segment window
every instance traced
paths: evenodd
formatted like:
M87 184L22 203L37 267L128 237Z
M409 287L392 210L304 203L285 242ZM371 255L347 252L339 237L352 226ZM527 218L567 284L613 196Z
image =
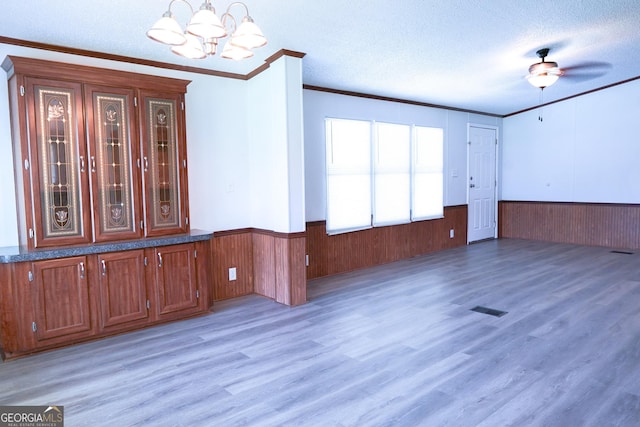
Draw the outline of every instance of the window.
M326 119L327 233L334 234L379 226L397 224L426 219L443 217L443 129L356 120Z
M422 127L414 126L413 167L412 198L412 221L444 217L443 208L443 130L439 128Z
M330 119L326 121L327 209L327 230L336 233L357 230L371 227L371 132L370 122L362 121Z
M374 192L373 225L378 226L410 222L411 196L411 126L382 123L375 123L376 137L374 143Z

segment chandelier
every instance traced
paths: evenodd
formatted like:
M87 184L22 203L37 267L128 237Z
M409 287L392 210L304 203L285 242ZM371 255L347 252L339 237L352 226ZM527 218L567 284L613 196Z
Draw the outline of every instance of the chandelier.
M248 58L254 55L252 50L265 45L267 41L259 28L250 16L246 5L241 2L234 2L229 5L225 13L219 19L210 0L205 0L198 11L194 12L190 3L185 0L171 0L168 9L158 21L147 31L146 35L153 40L171 46L171 51L177 54L190 59L202 59L216 54L219 40L231 34L220 54L223 58L239 60ZM175 2L185 3L191 11L191 17L184 31L170 10ZM239 26L231 13L231 8L236 6L243 7L245 13Z

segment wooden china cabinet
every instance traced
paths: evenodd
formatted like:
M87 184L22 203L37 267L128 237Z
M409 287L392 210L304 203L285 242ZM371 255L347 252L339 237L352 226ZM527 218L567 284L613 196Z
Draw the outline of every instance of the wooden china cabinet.
M9 81L16 170L21 170L18 184L23 206L20 212L20 243L30 249L184 233L188 231L188 213L186 155L183 100L187 81L14 57L8 57L3 65L9 74Z
M13 265L11 289L2 290L2 350L11 356L182 317L206 311L207 245L200 241L173 244L165 239L189 234L184 96L189 81L10 56L1 64L8 74L14 156L20 246L29 252L50 254L47 258ZM9 304L22 305L23 310L10 309ZM70 249L84 255L66 256ZM197 250L206 256L198 262Z

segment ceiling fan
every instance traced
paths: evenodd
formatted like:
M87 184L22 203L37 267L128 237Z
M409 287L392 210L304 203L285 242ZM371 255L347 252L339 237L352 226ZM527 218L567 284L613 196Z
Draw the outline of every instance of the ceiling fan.
M542 108L543 102L543 89L553 84L563 75L563 71L559 68L557 63L553 61L544 61L549 52L550 48L543 48L536 52L537 56L542 60L538 63L532 64L529 68L529 74L526 76L529 83L540 89L540 98L539 103L540 107L538 119L541 123L543 120Z
M569 67L559 68L557 62L544 60L549 55L550 48L541 48L536 53L541 60L540 62L532 64L529 68L529 73L526 77L530 84L540 89L540 112L538 120L543 121L542 115L543 97L543 89L555 83L559 78L583 81L599 77L605 74L607 69L611 68L611 64L602 62L587 62Z
M603 62L591 61L568 67L559 68L557 62L544 60L550 52L550 48L541 48L535 53L542 61L532 64L529 68L529 74L526 76L529 83L538 88L543 89L554 84L561 76L564 80L583 81L599 77L605 74L607 69L611 68L611 64Z
M528 81L534 86L543 89L555 83L562 74L563 76L563 71L559 68L557 63L552 61L545 61L546 56L549 54L549 48L541 48L536 53L541 60L541 62L532 64L529 68L529 74L527 77Z

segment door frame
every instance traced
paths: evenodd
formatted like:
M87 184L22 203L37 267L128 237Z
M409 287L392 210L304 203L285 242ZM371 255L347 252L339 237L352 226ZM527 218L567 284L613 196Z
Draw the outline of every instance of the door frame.
M470 167L470 134L471 128L481 128L494 130L496 138L495 151L495 166L494 211L495 224L494 239L498 237L499 224L498 209L498 204L499 184L500 180L499 173L500 133L500 127L495 125L490 125L468 122L467 125L467 168L466 175L467 179L465 183L466 187L467 213L467 245L471 243L469 239L470 209L469 211L470 201L469 181Z

